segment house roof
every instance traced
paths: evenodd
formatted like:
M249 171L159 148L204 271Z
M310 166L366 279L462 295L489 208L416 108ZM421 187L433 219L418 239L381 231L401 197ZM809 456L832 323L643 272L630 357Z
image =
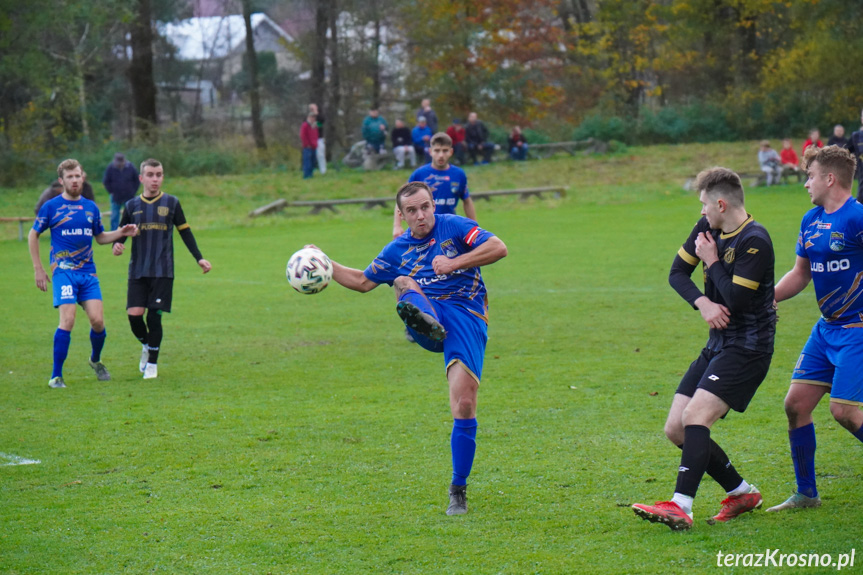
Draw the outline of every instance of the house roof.
M160 23L159 28L161 33L178 51L177 57L182 60L202 60L225 57L244 45L246 35L245 24L241 15L228 15L191 18L174 23ZM276 34L288 42L295 40L275 22L264 13L255 13L251 15L251 27L256 30L261 26L267 26Z

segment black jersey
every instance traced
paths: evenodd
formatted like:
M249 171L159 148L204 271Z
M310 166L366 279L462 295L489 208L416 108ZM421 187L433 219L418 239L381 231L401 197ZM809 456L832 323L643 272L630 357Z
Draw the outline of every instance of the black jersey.
M718 351L726 346L736 346L758 352L772 353L775 333L776 314L774 307L774 252L771 239L766 229L750 216L739 228L727 234L711 229L704 216L696 224L685 243L680 249L672 265L669 281L673 288L691 305L701 296L706 295L712 302L724 305L730 312L729 324L725 329L710 329L707 349ZM704 293L700 291L690 277L700 260L695 254L695 239L702 232L711 234L717 245L719 261L708 269L704 266Z
M189 228L179 201L175 196L161 192L154 198L146 198L141 195L137 196L126 203L120 226L130 223L138 225L139 234L133 238L129 268L129 278L134 279L145 277L157 277L174 278L173 233L174 228L181 232ZM196 260L201 259L200 253L192 253Z

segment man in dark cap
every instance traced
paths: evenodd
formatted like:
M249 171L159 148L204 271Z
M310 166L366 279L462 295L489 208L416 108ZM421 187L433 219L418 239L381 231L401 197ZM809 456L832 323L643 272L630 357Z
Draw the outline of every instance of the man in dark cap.
M117 152L113 161L107 166L103 179L103 185L110 195L111 203L111 216L110 221L111 231L118 228L122 208L126 202L134 197L140 186L139 174L133 164L127 161L123 153Z

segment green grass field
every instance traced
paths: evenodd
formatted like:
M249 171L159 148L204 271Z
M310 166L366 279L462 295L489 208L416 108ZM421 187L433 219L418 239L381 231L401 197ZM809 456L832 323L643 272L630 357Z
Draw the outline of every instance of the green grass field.
M204 277L178 238L174 312L166 318L159 379L143 382L137 368L140 346L130 333L124 310L127 257L112 257L108 247L95 247L105 303L108 338L103 358L114 379L99 383L85 362L89 346L85 316L80 312L65 370L66 390L49 389L52 335L58 321L49 296L35 289L26 246L6 224L0 254L5 315L0 336L0 465L13 456L39 460L38 464L0 466L0 574L233 573L744 573L760 569L717 567L717 553L850 553L859 540L861 444L832 421L825 401L817 410L819 487L825 505L817 510L774 515L757 511L725 525L706 525L725 494L707 478L698 494L694 529L680 534L635 518L629 504L666 499L672 494L680 452L662 436L664 418L678 380L706 340L706 325L667 285L668 266L696 220L701 205L679 186L686 176L705 166L751 156L750 150L719 145L634 150L625 157L558 159L470 170L472 190L559 183L570 185L566 199L520 202L510 197L477 204L480 222L506 242L510 256L483 271L490 294L490 338L480 392L478 450L469 489L469 515L446 517L451 424L442 359L406 342L387 287L362 295L333 285L317 296L301 296L290 289L283 275L287 257L305 243L315 243L340 263L363 269L388 239L392 211L347 208L337 215L310 216L296 212L248 221L246 212L277 197L358 197L391 194L405 173L374 176L349 171L302 183L296 174L169 181L166 188L180 196L212 272ZM766 507L781 502L795 489L782 404L792 367L818 313L811 288L782 306L772 369L745 415L733 413L713 430L743 475L763 491ZM801 185L749 190L746 206L771 231L777 254L777 278L792 265L799 220L810 204ZM0 190L0 215L24 215L32 203L24 190ZM769 572L828 572L823 568L770 568Z

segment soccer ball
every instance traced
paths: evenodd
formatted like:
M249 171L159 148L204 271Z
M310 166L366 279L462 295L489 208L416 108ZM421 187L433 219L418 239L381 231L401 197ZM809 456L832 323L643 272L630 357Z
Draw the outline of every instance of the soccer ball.
M286 275L292 287L297 291L303 294L316 294L326 288L332 278L333 268L331 261L323 252L315 248L303 248L292 255L287 263Z

